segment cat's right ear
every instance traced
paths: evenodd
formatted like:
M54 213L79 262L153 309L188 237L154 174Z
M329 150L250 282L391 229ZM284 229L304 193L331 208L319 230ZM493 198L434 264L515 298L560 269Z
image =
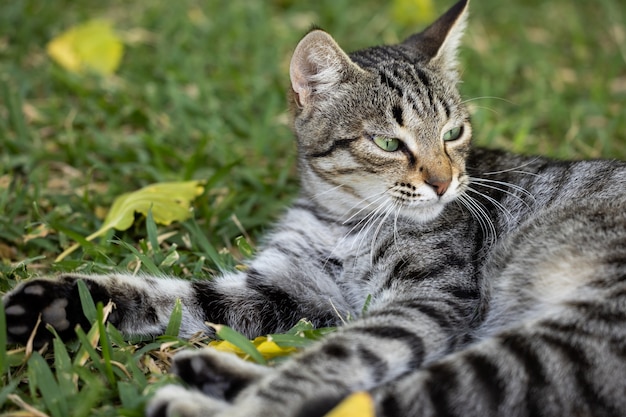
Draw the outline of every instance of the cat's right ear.
M298 43L290 63L290 76L292 89L295 94L295 102L301 108L307 106L316 95L326 93L345 79L351 71L359 69L328 33L317 29L310 32Z

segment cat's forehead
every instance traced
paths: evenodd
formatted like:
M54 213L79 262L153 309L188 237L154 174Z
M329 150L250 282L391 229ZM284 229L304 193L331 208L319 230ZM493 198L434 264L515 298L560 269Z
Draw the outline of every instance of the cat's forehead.
M366 69L371 75L369 82L361 88L364 97L370 97L374 106L374 111L379 113L381 117L390 120L395 120L399 126L407 127L422 128L426 125L438 126L455 117L460 110L460 98L454 84L447 80L435 70L419 63L396 60L386 60Z
M409 50L401 45L384 45L382 46L375 46L352 52L349 55L353 62L365 69L374 69L386 64L393 63L423 66L428 62L428 58L414 51Z
M381 94L394 96L406 99L417 104L424 101L428 101L429 107L433 107L442 99L447 102L457 98L456 82L450 79L436 67L429 65L428 61L420 55L411 54L400 47L383 46L370 48L355 52L349 55L353 62L372 75L370 82L375 89ZM423 112L426 109L420 106L419 112Z

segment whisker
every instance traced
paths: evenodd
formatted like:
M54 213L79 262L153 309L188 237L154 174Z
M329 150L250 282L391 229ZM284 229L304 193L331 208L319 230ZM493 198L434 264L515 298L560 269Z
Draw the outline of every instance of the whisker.
M323 266L325 267L330 259L340 246L345 243L347 239L351 236L353 232L359 228L366 228L368 224L376 214L382 204L380 204L374 209L366 214L344 234L344 236L340 238L331 250L325 260ZM380 202L384 197L385 192L382 192L378 195L374 195L361 200L351 207L348 211L349 212L363 202L367 202L368 198L376 197L374 201L370 202L364 207L344 221L343 224L347 223L366 209ZM354 242L352 246L354 246Z
M504 214L510 219L508 220L514 221L514 217L510 211L501 203L500 202L484 193L482 193L474 189L468 187L468 191L475 192L473 193L477 194L486 199L497 208Z
M519 201L523 204L530 209L531 207L522 197L518 195L503 188L498 187L493 185L482 183L478 181L474 183L475 185L481 187L497 190L511 196ZM524 189L520 187L520 191L523 191L527 195L534 201L535 199L534 195L533 195ZM482 193L470 187L468 188L471 189L475 192L482 194L486 198L488 198L486 194Z
M509 171L512 173L529 175L534 176L541 179L545 179L547 178L543 175L531 172L525 171L513 170L515 171Z
M340 184L331 188L311 196L312 199L315 199L325 194L333 191L346 185L344 184Z
M515 104L515 103L507 99L501 97L493 96L481 96L479 97L475 97L462 101L462 104L466 104L473 101L480 100L489 99L503 101L509 104Z
M383 225L389 216L393 213L394 209L394 205L392 202L392 204L388 206L386 212L384 216L380 221L378 226L375 231L372 240L370 250L370 263L373 264L373 259L376 240L381 230Z
M482 178L474 177L470 177L470 180L475 183L479 183L482 186L499 190L506 193L519 198L520 197L506 190L498 187L485 185L481 183L486 183L502 185L513 189L529 197L535 201L534 195L523 187L516 184L511 183L503 181L493 180Z
M361 229L355 238L355 240L353 243L353 248L356 241L358 244L356 251L357 256L355 258L353 264L353 268L355 268L358 257L360 257L361 247L366 239L370 234L370 232L379 219L384 218L386 215L385 204L381 204L373 213L374 215L371 216L365 227Z
M539 157L535 157L526 162L526 163L507 169L496 171L482 173L482 175L493 175L505 173L510 172L517 172L529 174L540 175L534 173L523 171L515 171L521 168L525 167L535 162L540 159Z
M401 213L401 203L394 201L394 203L393 201L395 213L393 227L393 232L394 246L399 247L398 239L399 239L398 227L397 222L398 224L398 219ZM402 258L403 261L407 261L403 255ZM407 252L401 252L404 254Z
M367 235L370 227L371 229L371 224L377 220L382 213L381 213L385 206L385 201L383 200L376 208L369 213L351 229L349 233L355 230L357 226L362 226L357 234L357 240L361 234ZM377 201L381 201L380 197Z
M485 237L490 245L494 244L497 238L497 233L496 228L488 214L487 209L478 201L466 194L461 194L457 201L470 212L470 213L477 221Z
M364 240L368 236L370 231L374 225L381 217L385 215L385 211L386 205L382 204L375 208L377 209L370 214L372 214L366 224L361 229L356 236L355 240L359 241L359 245L356 252L359 252L362 241L361 237L362 235Z
M384 191L379 194L371 196L361 200L350 208L348 212L352 210L362 203L367 201L369 198L376 197L373 201L370 202L352 215L347 219L343 221L343 224L347 224L355 217L371 206L375 204L385 197L386 192ZM361 223L364 220L362 219L357 225Z

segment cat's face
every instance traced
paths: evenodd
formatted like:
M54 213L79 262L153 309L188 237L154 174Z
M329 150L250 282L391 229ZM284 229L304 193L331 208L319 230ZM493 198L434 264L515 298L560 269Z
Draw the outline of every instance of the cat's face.
M294 127L298 140L303 192L343 220L359 221L369 215L386 216L401 214L420 222L431 221L465 189L468 181L465 172L465 160L469 147L471 132L468 116L457 91L454 55L442 48L455 48L463 25L464 7L455 18L439 23L446 15L424 32L398 45L366 49L347 56L328 35L320 31L311 32L299 44L292 60L291 73L293 93ZM440 37L438 49L433 47L433 30ZM448 24L447 31L442 29L441 24Z

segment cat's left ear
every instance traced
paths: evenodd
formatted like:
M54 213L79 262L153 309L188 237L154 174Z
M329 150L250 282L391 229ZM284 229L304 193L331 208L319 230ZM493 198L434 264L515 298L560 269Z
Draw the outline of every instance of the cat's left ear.
M446 72L456 74L458 50L464 31L467 25L467 20L469 5L469 0L460 0L438 19L423 31L410 37L403 42L404 46L415 49L432 63L438 66Z
M333 88L356 72L361 71L351 60L330 35L323 31L317 29L310 32L300 41L295 50L290 65L290 78L296 104L302 109L319 95L332 93Z

